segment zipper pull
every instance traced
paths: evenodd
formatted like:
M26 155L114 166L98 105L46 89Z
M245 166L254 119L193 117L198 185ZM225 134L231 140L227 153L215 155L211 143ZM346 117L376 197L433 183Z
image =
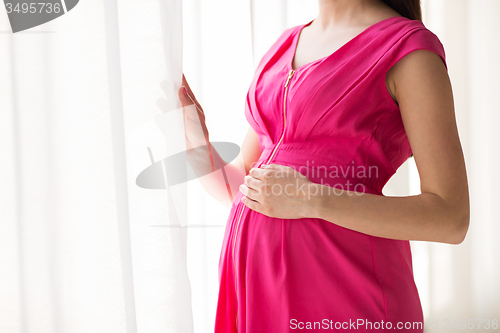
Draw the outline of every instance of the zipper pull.
M290 80L293 75L294 75L295 71L296 70L291 69L291 71L290 71L287 79L285 84L285 88L287 87Z

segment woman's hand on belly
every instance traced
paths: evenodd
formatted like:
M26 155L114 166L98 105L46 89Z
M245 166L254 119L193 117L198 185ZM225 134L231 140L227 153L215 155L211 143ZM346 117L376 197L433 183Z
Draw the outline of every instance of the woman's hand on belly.
M296 219L309 217L310 205L310 192L317 190L317 185L299 172L292 168L287 166L275 164L263 165L259 168L252 168L244 179L244 183L239 187L243 195L241 201L248 207L253 210L268 216L277 218Z

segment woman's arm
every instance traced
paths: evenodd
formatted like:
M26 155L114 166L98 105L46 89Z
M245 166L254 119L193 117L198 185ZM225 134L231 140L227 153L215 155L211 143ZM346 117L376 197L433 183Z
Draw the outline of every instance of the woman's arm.
M253 166L260 156L261 151L257 135L253 129L249 127L238 155L232 162L226 165L215 148L212 147L212 156L215 167L212 168L210 157L207 149L197 149L186 157L196 175L205 175L198 178L207 193L227 207L230 208L236 195L238 188L243 182L244 177ZM221 171L211 172L212 169L219 170L219 166L223 166L231 191L232 198L229 196L225 179L221 173Z
M207 193L227 207L230 208L238 191L238 186L243 183L243 178L261 155L261 150L257 135L253 129L249 127L238 155L234 160L227 164L221 157L215 148L210 144L211 155L208 148L209 134L205 120L205 114L201 105L197 100L186 79L183 73L182 80L182 85L177 93L183 109L186 144L186 157L194 172ZM163 112L168 112L164 108L165 102L161 97L158 102L158 106L162 108ZM167 89L167 87L162 86L162 89Z
M244 195L242 201L250 208L275 217L290 218L310 217L323 219L349 229L375 236L393 239L430 241L457 244L461 243L465 237L469 224L469 193L464 159L456 125L451 84L445 67L440 57L431 51L419 50L410 53L393 66L390 71L392 95L396 97L421 180L421 194L407 197L390 197L344 191L340 194L330 191L323 185L312 183L306 178L298 177L297 172L285 166L271 165L262 169L251 169L241 189ZM265 190L278 182L281 187L296 183L296 177L300 178L297 186L307 184L305 196L293 186L297 195L265 195ZM274 173L283 171L287 170L289 177L273 177Z

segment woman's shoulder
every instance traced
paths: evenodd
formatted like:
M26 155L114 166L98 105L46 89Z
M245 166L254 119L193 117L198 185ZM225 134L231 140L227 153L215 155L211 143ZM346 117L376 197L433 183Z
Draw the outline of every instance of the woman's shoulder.
M406 19L399 22L393 26L389 27L389 32L387 40L388 44L386 56L388 60L385 71L389 70L393 66L400 60L411 52L418 50L429 50L439 55L442 59L446 68L446 55L444 46L440 39L433 31L426 27L423 21Z

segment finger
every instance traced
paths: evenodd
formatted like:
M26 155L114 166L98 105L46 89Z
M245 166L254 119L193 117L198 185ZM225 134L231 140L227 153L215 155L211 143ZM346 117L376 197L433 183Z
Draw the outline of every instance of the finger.
M246 186L258 192L260 192L260 186L262 185L262 181L258 179L257 179L250 175L246 175L244 178L244 182Z
M250 175L254 178L259 180L263 180L264 179L263 172L264 174L264 170L260 168L251 168L249 171L249 175Z
M198 101L197 101L192 92L188 92L188 96L193 104L197 106L196 107L199 111L200 112L204 114L204 113L203 109Z
M192 97L193 101L195 101L197 104L197 100L186 79L183 73L182 78L182 85L186 87L187 90L189 95Z
M243 184L242 183L239 187L240 191L246 196L250 198L251 200L258 201L259 199L259 192L255 191L255 190L250 188Z
M201 106L196 97L195 96L194 92L191 89L183 73L182 80L182 85L185 86L189 96L191 96L192 99L195 104L202 110Z
M184 87L185 85L188 91L188 93L192 94L192 91L190 87L184 74L183 72L182 77L182 84Z
M194 105L196 109L197 109L199 113L200 111L198 107L189 94L187 96L184 91L184 86L181 86L179 89L178 94L181 101L183 107L187 106Z
M170 80L164 80L160 82L160 86L165 96L163 97L168 101L167 95L168 97L173 86L173 82ZM188 89L186 87L186 90L188 90L188 95L192 95L190 97L191 102L198 105L200 107L201 107L197 101L195 101L193 93ZM184 93L183 86L180 87L182 93Z
M194 120L201 119L199 120L205 122L205 116L204 112L197 107L188 96L184 95L184 97L182 97L179 92L179 98L181 99L181 103L184 111L186 115L187 115L189 119Z
M201 123L203 122L204 123L205 122L205 118L203 114L201 113L196 109L194 104L190 104L192 105L182 107L185 115L187 117L186 118L192 121L196 121Z
M198 111L199 113L204 114L204 112L200 105L188 94L187 96L184 91L184 86L181 86L178 92L180 100L181 98L181 103L185 106L194 105Z
M241 202L243 202L245 206L257 212L262 213L263 211L263 206L259 203L256 201L254 201L243 195L241 198Z
M183 107L188 107L186 106L195 105L189 96L184 94L183 86L182 88L181 86L178 92L178 95L180 100Z

